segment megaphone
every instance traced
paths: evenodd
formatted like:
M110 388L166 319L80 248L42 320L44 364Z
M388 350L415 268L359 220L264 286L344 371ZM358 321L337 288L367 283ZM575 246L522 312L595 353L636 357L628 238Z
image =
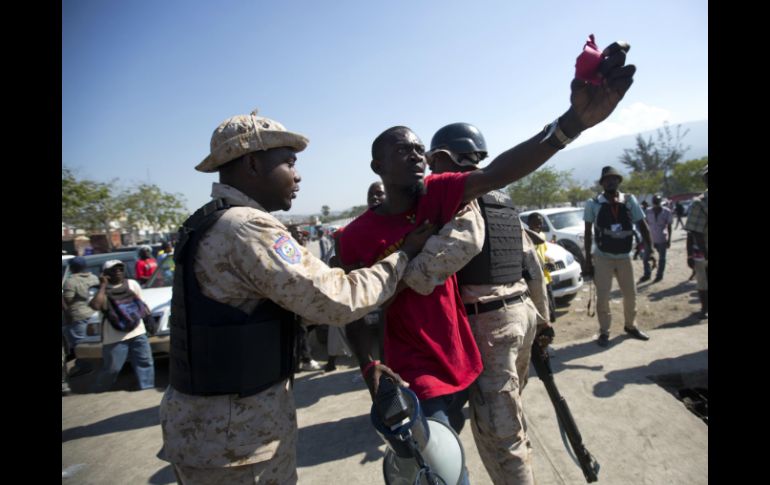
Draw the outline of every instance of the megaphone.
M386 485L457 485L462 478L465 465L465 456L459 437L449 425L433 418L426 418L421 409L419 400L414 392L407 388L396 386L393 380L383 375L370 414L371 421L378 433L388 445L383 464L383 474Z

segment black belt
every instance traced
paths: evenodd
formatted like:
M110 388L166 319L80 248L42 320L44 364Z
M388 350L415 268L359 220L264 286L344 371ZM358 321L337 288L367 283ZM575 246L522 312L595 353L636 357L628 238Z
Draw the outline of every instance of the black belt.
M469 315L485 313L487 312L496 310L506 305L514 304L520 302L524 302L525 299L529 297L529 292L525 290L525 292L515 296L500 300L498 300L486 303L473 303L465 304L466 313Z

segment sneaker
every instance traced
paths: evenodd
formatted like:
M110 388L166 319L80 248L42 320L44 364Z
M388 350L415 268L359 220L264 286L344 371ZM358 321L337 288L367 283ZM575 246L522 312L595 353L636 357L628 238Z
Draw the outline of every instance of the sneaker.
M602 347L608 347L609 343L609 335L604 333L601 333L598 338L597 340L597 344Z
M656 276L656 277L653 281L653 283L656 283L662 281L663 277L661 276Z
M637 328L624 328L625 332L635 338L641 340L646 341L650 339L648 335Z
M643 275L638 281L638 283L641 283L650 280L651 276L649 275Z
M301 362L299 365L299 370L304 371L312 371L321 370L322 366L316 361L312 359L306 362Z

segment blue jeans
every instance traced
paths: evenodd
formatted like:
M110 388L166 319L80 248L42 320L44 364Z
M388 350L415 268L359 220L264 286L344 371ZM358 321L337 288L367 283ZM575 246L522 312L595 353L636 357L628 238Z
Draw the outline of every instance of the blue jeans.
M80 341L82 341L86 336L86 330L88 319L82 319L62 326L62 333L67 342L69 349L74 349Z
M654 246L658 253L657 270L656 274L656 278L662 278L664 273L666 261L667 243L663 242L664 243L654 243ZM646 250L643 259L644 276L649 277L651 274L651 269L649 259L650 252Z
M468 388L458 392L429 399L420 402L423 413L426 417L434 418L452 427L458 435L461 431L465 423L465 419L462 410L469 397L469 393ZM460 481L460 485L470 485L467 468L464 466L463 475Z
M62 333L67 343L69 351L73 351L81 341L86 338L86 331L88 319L82 319L62 326ZM73 371L80 371L82 372L91 370L91 366L76 358Z
M104 345L102 350L103 366L100 373L95 382L95 391L99 392L106 391L113 385L128 356L138 381L140 390L154 387L154 363L150 346L145 333L134 338L116 343Z

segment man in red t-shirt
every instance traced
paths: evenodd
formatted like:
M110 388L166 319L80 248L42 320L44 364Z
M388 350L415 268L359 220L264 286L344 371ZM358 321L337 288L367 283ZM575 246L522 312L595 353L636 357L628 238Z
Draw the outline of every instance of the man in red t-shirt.
M150 278L157 268L157 264L156 259L152 257L152 251L150 246L142 246L139 251L139 261L138 259L135 266L136 280L141 284L145 284Z
M445 224L462 205L494 189L502 188L534 171L586 129L606 119L615 108L633 82L634 66L624 65L628 44L614 43L604 51L600 67L601 81L598 85L574 78L571 85L571 106L565 113L528 140L504 152L484 168L468 173L448 173L424 177L426 162L424 145L409 128L398 126L385 131L373 141L371 169L382 178L386 196L385 202L363 214L347 226L340 239L340 260L346 268L367 266L397 250L407 232L422 223ZM481 362L458 291L456 279L453 275L426 297L407 288L395 297L386 312L385 353L389 366L407 380L424 405L428 400L440 400L437 416L458 426L463 422L446 418L450 413L461 416L461 401L469 386L481 371ZM376 392L380 375L390 370L361 361L367 384L372 392Z

